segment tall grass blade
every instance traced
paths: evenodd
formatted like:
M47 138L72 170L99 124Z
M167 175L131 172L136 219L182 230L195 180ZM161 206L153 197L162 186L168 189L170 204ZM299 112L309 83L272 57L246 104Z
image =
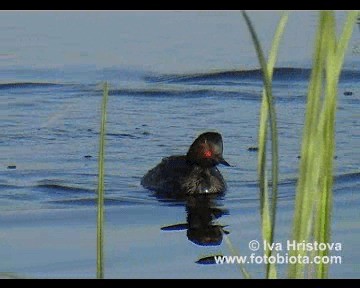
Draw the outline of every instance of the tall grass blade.
M239 256L241 254L237 252L230 239L228 235L221 229L221 231L223 235L224 240L231 254L231 255L235 256ZM240 271L245 279L250 279L251 277L249 273L247 271L243 263L238 263L238 266Z
M308 240L310 235L312 223L314 198L316 188L310 185L316 181L313 179L320 178L316 175L319 171L317 166L318 156L316 144L316 127L318 120L318 114L320 103L320 99L322 87L322 73L324 65L324 54L325 45L324 36L325 16L322 12L319 19L318 29L315 42L315 50L312 69L308 91L305 121L302 144L299 177L297 188L295 203L295 211L293 229L293 239L299 242ZM304 264L300 263L290 264L289 271L289 278L304 278ZM290 255L295 256L298 254L304 257L305 251L293 251Z
M314 240L320 243L329 243L331 234L332 191L333 183L333 159L335 152L335 131L336 109L338 89L337 88L345 54L352 32L356 22L358 12L355 11L348 13L342 33L338 42L336 39L336 29L335 16L333 12L329 12L327 46L328 52L325 67L326 83L325 94L319 124L322 140L324 144L323 159L321 159L323 164L321 178L319 182L319 192L316 210L314 232ZM314 276L317 278L327 278L328 274L328 265L321 263L316 266ZM317 251L316 256L324 257L329 255L329 250Z
M335 110L336 104L337 87L336 80L331 76L335 76L333 69L334 67L336 36L335 17L333 12L327 12L325 43L326 48L325 71L324 69L326 84L320 114L318 126L318 132L323 135L317 135L319 144L322 148L319 155L319 160L318 164L321 170L319 174L318 185L318 190L315 195L313 239L320 243L330 243L330 234L332 202L332 174L334 147L335 146L334 139ZM327 275L327 265L320 263L314 269L309 270L316 272L309 277L325 278ZM325 251L313 251L312 257L320 256L321 257L329 255L326 249Z
M260 120L258 138L259 145L258 164L261 208L260 210L262 217L262 232L263 238L269 243L273 243L274 239L277 203L277 190L272 194L271 205L271 219L269 213L270 210L268 200L269 199L268 192L268 183L266 179L266 146L267 136L268 114L268 104L266 95L266 91L264 88L262 95L262 102L260 112ZM288 18L288 13L284 12L281 17L274 35L272 45L268 59L267 70L271 81L272 81L273 71L277 58L277 54L279 46ZM266 270L266 278L276 278L276 270L275 264L268 263ZM268 248L266 252L267 257L271 256L271 252Z
M308 90L306 111L301 154L299 177L296 194L293 230L293 239L298 243L303 241L308 242L312 238L315 242L330 243L333 175L333 159L335 148L335 123L337 95L337 86L346 49L356 21L357 12L349 12L339 43L336 38L335 12L327 11L320 12L318 29L315 41L315 51L313 59L313 66ZM304 264L296 263L289 266L289 278L305 278ZM328 273L328 266L324 264L319 264L312 270L316 278L326 278ZM306 251L302 250L292 250L289 256L306 255ZM326 251L313 251L312 256L326 256L330 252Z
M260 113L259 138L259 147L258 166L260 193L260 209L262 225L262 231L263 239L269 243L273 243L276 217L277 197L278 169L278 152L276 118L275 109L272 97L272 82L273 70L276 62L279 45L283 33L288 19L288 13L283 13L277 27L274 37L267 64L266 64L264 55L255 31L249 18L245 12L242 13L248 26L256 50L263 74L264 80L264 88ZM266 150L267 130L268 120L270 122L272 157L272 172L271 215L268 200L268 184L266 178ZM266 267L266 278L277 278L276 265L268 263ZM265 253L268 257L271 256L271 250L267 249Z
M223 237L224 241L228 248L231 254L231 255L241 257L238 255L240 255L238 251L236 250L229 237L222 227L225 227L219 223L218 224L219 221L215 215L213 214L212 213L212 218L214 223L218 222L217 223L218 227L220 227ZM249 273L247 271L244 264L239 262L238 265L237 265L241 273L245 279L249 279L251 278Z
M98 169L98 186L97 191L98 195L97 202L97 278L104 278L104 222L104 195L105 191L104 178L105 144L106 126L106 121L107 115L106 108L107 110L108 92L108 85L106 82L103 86L103 94L101 110L101 122L100 131L99 146Z

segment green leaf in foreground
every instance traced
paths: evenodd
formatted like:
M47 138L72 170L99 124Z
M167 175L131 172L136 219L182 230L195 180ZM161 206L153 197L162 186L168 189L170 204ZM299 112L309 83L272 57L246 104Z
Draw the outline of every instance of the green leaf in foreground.
M308 90L306 111L301 152L300 168L296 194L293 228L293 239L298 243L303 241L307 243L311 240L324 243L330 243L332 200L333 172L333 157L335 149L335 123L337 96L337 87L346 49L351 36L358 12L354 11L348 13L342 34L339 41L336 40L336 27L334 11L321 11L319 19L318 30L316 35L312 71ZM299 263L289 265L289 278L305 278L304 264ZM315 276L319 278L327 278L328 264L317 264L315 268ZM289 256L307 256L307 252L303 250L292 250ZM312 257L318 256L322 257L328 255L328 250L324 251L314 251Z
M263 239L269 243L273 243L276 217L277 197L278 167L278 145L275 108L273 103L272 90L272 82L273 70L276 62L278 50L281 38L287 23L288 13L283 13L279 22L274 36L269 58L267 64L259 41L254 28L246 12L242 12L244 17L252 37L252 38L263 74L264 87L260 112L260 120L258 142L259 140L258 168L260 192L260 204L261 222ZM272 172L271 215L269 205L268 184L266 174L266 141L267 137L268 121L270 121L272 161ZM268 263L266 267L266 278L276 278L277 276L275 264ZM268 249L265 252L266 256L271 256L272 251Z

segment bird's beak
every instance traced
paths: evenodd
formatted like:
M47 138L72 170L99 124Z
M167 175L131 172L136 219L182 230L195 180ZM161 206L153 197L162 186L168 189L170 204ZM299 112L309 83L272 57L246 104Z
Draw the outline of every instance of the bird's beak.
M231 166L227 161L222 158L220 158L219 163L222 164L226 166L230 166L231 168Z

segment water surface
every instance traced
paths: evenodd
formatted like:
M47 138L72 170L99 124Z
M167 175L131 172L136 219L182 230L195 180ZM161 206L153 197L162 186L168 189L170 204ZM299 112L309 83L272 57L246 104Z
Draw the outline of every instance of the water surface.
M8 41L2 44L21 58L4 57L0 71L0 218L0 271L30 278L66 277L96 277L96 209L97 161L102 81L110 81L110 90L106 144L106 174L105 277L117 278L241 278L235 265L202 265L198 260L211 255L231 255L219 230L222 226L241 255L250 255L249 240L261 240L259 217L259 195L257 183L257 153L247 149L257 145L258 114L262 83L248 35L233 40L228 52L219 48L211 36L222 31L236 31L232 16L220 13L185 17L194 22L202 18L201 25L188 35L180 27L184 20L177 13L174 22L165 16L162 21L172 22L180 37L168 38L171 27L134 42L135 34L126 34L123 26L119 37L129 45L131 51L117 54L125 59L124 65L101 62L97 49L91 46L91 38L78 38L88 44L89 52L100 65L95 65L86 57L74 56L73 65L59 66L61 51L50 50L49 55L41 54L42 45L60 44L76 54L78 50L68 47L80 47L76 39L59 32L50 37L56 27L64 27L66 17L71 23L76 17L69 15L55 22L43 15L34 23L34 14L7 28ZM359 262L360 216L358 212L360 179L359 133L360 73L355 55L349 55L340 83L338 94L333 225L333 241L342 243L342 264L330 266L330 278L359 277ZM159 197L141 187L140 178L165 156L185 153L194 139L203 131L219 131L223 136L225 158L233 167L219 167L228 185L228 192L223 196L201 201L195 199L175 200ZM310 71L308 67L309 55L297 46L303 53L299 59L283 59L274 74L274 93L278 118L280 163L279 206L276 241L286 241L290 236L308 79ZM97 33L115 27L116 20L106 20L99 14L100 19L84 15L75 31L87 23L103 23ZM142 18L137 14L126 19L131 22L139 17L144 20L131 28L135 31L144 31L144 23L155 25L150 15ZM247 268L254 278L264 277L264 265L248 264ZM192 45L190 40L197 37L195 30L217 28ZM34 35L40 35L38 46L22 46L19 39L26 36L34 43ZM107 56L112 60L119 40L107 42L100 38L112 52ZM274 16L259 17L258 27L275 22ZM144 41L150 41L146 56L140 56L143 66L134 60L145 47ZM239 40L249 47L237 54L234 43ZM286 265L279 265L280 277L285 277ZM42 17L51 24L47 27L40 26ZM314 21L310 22L303 30L314 29ZM226 33L221 41L232 38ZM216 18L223 26L212 22ZM232 59L224 57L231 54Z

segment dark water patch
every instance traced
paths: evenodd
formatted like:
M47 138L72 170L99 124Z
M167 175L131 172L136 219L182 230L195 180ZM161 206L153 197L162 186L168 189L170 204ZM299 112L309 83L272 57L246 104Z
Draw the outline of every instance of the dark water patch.
M35 138L49 140L66 141L67 137L74 138L91 138L95 135L98 135L99 133L92 130L89 130L86 128L76 126L74 123L69 124L63 126L68 129L59 129L61 128L43 126L35 129L37 130L36 134L33 133L31 134L37 137Z
M132 134L122 133L106 133L107 136L109 136L117 138L123 138L138 139L141 137L133 135Z
M256 91L252 92L248 91L217 90L211 89L181 89L175 90L171 88L165 89L166 88L158 89L148 89L127 89L111 90L109 95L122 96L136 96L150 98L150 97L159 98L163 98L170 97L187 99L190 98L222 98L243 100L258 101L260 100L261 93Z
M82 198L80 199L73 199L55 200L47 201L47 203L59 204L66 205L88 206L95 206L97 203L97 198ZM123 202L122 200L112 199L104 199L104 204L107 205L123 204Z
M156 87L135 88L115 89L110 91L110 95L127 96L152 97L157 97L161 98L166 97L193 98L199 97L203 98L205 97L216 98L226 98L242 100L252 100L259 101L261 94L261 90L262 84L257 87L253 87L252 89L244 89L243 83L238 82L239 89L235 89L226 85L226 87L210 87L207 89L190 88L184 86L175 88L170 86ZM283 102L305 100L305 93L294 92L293 89L291 93L276 93L276 100ZM290 83L284 82L287 88L292 89L293 85ZM215 82L210 83L209 85L215 86L219 83ZM279 81L274 87L281 84ZM194 83L198 85L203 83ZM96 92L100 93L101 91Z
M248 80L257 80L262 81L262 73L261 69L255 69L251 70L236 70L220 71L207 73L185 74L175 74L153 75L146 76L145 80L149 82L182 83L199 83L205 81L215 81ZM303 80L307 80L310 75L310 69L298 68L274 68L274 80L278 79L295 80L293 81Z
M220 254L216 255L207 256L202 258L201 258L196 261L195 262L195 263L205 265L212 265L217 264L215 258L219 257L220 258L224 256Z
M20 185L5 183L7 182L2 182L4 183L0 183L0 190L16 190L29 187L29 186Z
M148 75L144 77L144 80L149 82L156 83L197 83L199 84L203 82L214 81L221 81L227 83L224 81L245 80L253 80L262 81L263 78L261 69L254 69L252 70L234 70L210 72L190 74L174 74L152 75ZM308 81L312 69L303 68L279 67L274 69L273 77L274 81L289 81L293 82L300 81ZM340 79L343 80L360 80L360 71L354 70L343 70Z
M215 92L213 90L205 89L192 90L182 89L162 89L146 88L144 89L120 89L110 90L109 95L115 95L138 96L145 96L152 97L150 96L163 97L187 97L202 96L210 95Z
M12 200L29 201L34 201L38 200L38 197L34 195L27 193L21 193L15 192L17 193L12 193L7 195L3 197L0 198L5 199Z
M345 194L346 195L353 194L354 196L355 192L358 198L360 197L360 196L358 192L360 188L360 183L351 183L353 184L346 185L342 185L338 187L335 189L336 195L339 195L339 197L344 198L346 198ZM354 203L351 204L357 205L360 203L356 202ZM351 196L350 200L352 198ZM349 200L348 201L349 203Z
M119 96L132 96L150 98L170 98L193 99L200 98L221 99L242 100L259 102L261 99L261 85L256 89L245 89L239 86L238 89L223 87L220 89L186 89L184 86L180 89L174 89L170 87L166 88L166 87L159 89L150 88L138 89L119 89L110 91L110 95ZM304 102L306 99L305 94L294 93L296 94L276 94L276 100L280 103L299 102Z
M86 97L95 96L101 95L102 91L103 90L99 90L97 86L92 84L65 83L45 82L11 82L7 83L0 83L0 91L3 91L7 93L14 94L27 92L29 96L33 95L37 96L44 95L49 96L49 94L56 94L56 98L47 97L43 98L40 102L32 103L28 102L14 103L10 103L15 107L21 106L30 108L36 105L48 103L63 103L63 98Z
M30 109L34 107L37 107L38 105L39 104L35 102L29 103L31 102L17 102L13 103L8 103L8 108L10 109L15 108L13 109L18 109L19 106L22 109Z
M349 173L338 175L334 176L335 184L349 183L360 182L360 172L352 172L354 173Z
M44 82L15 82L13 83L1 83L0 86L0 90L7 89L16 89L31 88L38 88L55 87L64 86L65 84L52 83Z
M95 193L95 190L81 187L69 186L62 184L49 180L43 180L38 182L38 183L35 187L43 189L50 193Z
M142 137L150 135L150 132L144 131L141 132L139 129L135 128L136 132L138 135L127 133L122 133L110 132L106 133L106 136L115 137L113 138L128 139L141 139ZM97 131L91 131L91 134L95 135L99 135L99 132Z
M143 204L149 204L153 205L155 203L152 201L144 201L144 199L132 198L106 198L104 199L104 203L105 205L118 206L125 206ZM97 203L97 198L77 198L73 199L70 199L52 200L46 202L48 203L66 205L87 206L95 206Z

